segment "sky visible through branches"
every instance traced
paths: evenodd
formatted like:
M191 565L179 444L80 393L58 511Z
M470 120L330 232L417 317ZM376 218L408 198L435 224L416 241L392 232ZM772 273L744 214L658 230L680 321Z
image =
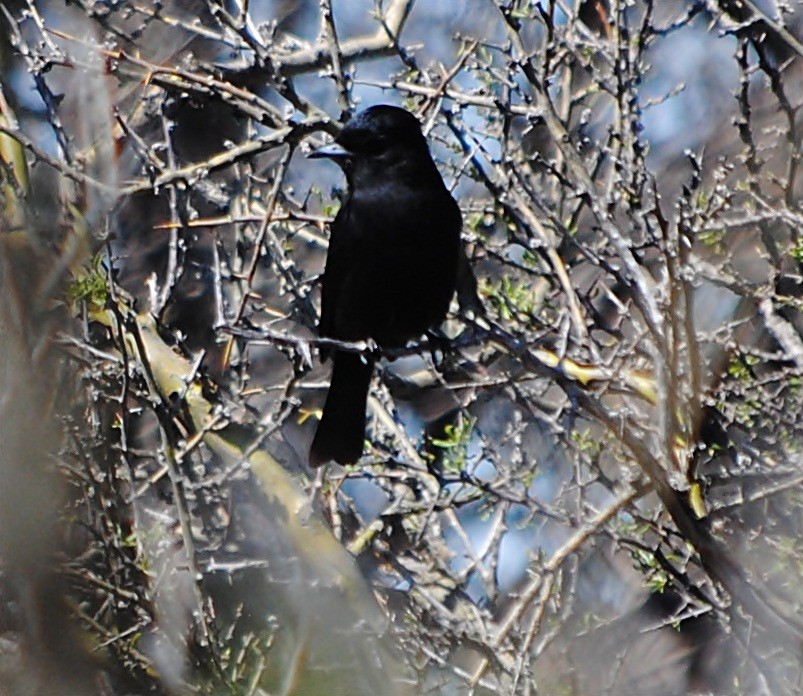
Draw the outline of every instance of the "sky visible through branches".
M649 0L399 0L4 3L0 49L0 150L3 371L0 375L0 491L0 657L13 693L88 693L401 694L794 693L800 682L801 432L803 361L803 248L800 205L801 14L797 3L732 1L662 3ZM375 102L401 105L419 117L442 175L464 213L464 279L441 332L384 355L369 396L365 456L353 466L310 471L306 456L329 376L316 329L329 227L346 187L338 168L306 157L357 111ZM37 629L44 615L59 632L55 639ZM70 643L69 659L51 660Z

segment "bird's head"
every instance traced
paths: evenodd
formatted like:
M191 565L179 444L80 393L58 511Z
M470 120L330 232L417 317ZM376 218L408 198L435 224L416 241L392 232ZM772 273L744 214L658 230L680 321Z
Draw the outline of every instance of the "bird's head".
M333 160L349 175L355 168L362 165L371 169L393 166L424 155L430 160L428 148L419 122L413 114L401 108L389 105L374 105L360 112L350 119L333 142L310 153L310 158L327 158Z

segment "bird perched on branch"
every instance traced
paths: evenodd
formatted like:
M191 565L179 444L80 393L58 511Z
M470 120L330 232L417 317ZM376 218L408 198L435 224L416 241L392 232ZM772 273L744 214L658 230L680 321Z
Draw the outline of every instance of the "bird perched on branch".
M377 104L351 118L333 143L312 152L311 157L329 158L339 165L347 177L348 194L333 223L322 287L322 307L319 329L320 335L347 342L372 340L381 348L400 347L443 321L455 290L460 252L461 215L432 158L417 118L402 108ZM320 421L309 453L309 465L316 467L332 460L342 464L355 462L363 452L366 401L376 356L334 349L331 382Z

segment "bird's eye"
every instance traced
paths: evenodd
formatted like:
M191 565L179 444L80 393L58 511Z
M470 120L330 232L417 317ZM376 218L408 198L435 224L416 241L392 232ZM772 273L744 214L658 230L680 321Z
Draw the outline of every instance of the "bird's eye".
M353 152L361 154L365 156L371 156L379 154L387 149L387 139L384 134L380 134L368 129L359 129L346 134L345 132L341 138L341 143Z
M387 149L386 144L386 138L375 134L373 134L368 138L367 138L363 144L362 150L368 155L375 155L380 153Z

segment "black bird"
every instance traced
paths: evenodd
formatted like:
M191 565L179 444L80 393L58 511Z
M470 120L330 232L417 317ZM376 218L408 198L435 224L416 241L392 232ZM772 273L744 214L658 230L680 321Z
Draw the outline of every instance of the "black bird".
M309 156L330 158L341 167L347 178L348 194L333 223L322 285L322 306L319 335L345 341L373 340L380 348L400 347L443 321L456 288L462 216L433 161L419 123L411 113L394 106L376 104L351 118L333 143L314 152ZM321 419L310 449L309 462L314 468L332 460L344 464L355 462L363 452L366 404L375 357L335 350L331 382Z

